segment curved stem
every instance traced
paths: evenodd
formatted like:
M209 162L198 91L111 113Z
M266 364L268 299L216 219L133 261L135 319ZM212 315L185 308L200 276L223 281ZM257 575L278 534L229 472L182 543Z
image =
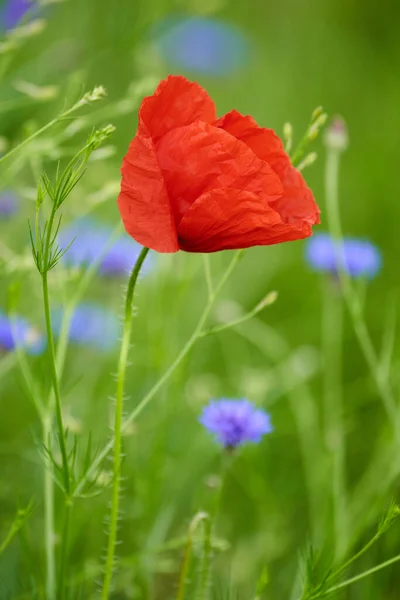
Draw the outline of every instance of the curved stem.
M204 324L209 315L217 297L229 278L236 265L242 256L245 250L239 250L235 254L218 284L213 294L209 299L194 331L174 361L161 377L133 410L125 420L121 429L123 433L129 426L149 404L159 390L168 380L186 356L200 336ZM112 449L114 444L114 439L113 437L97 455L73 492L73 496L76 497L81 493L89 479L95 474L96 470L107 456Z
M362 306L360 299L353 286L344 264L343 255L340 243L343 237L340 217L338 184L339 178L340 150L330 148L327 152L325 179L326 198L329 230L333 239L340 244L335 244L335 258L338 270L338 274L345 301L347 305L358 341L374 380L377 389L389 418L394 424L397 441L400 441L400 425L397 406L389 381L385 375L385 371L381 368L378 356L373 344L363 316Z
M12 156L18 151L27 145L32 141L62 120L66 118L74 112L83 105L83 100L77 102L70 108L65 111L61 114L56 117L39 129L26 138L16 146L0 157L0 163L6 160Z
M319 594L313 595L310 598L310 600L316 600L321 597L329 595L369 576L395 563L400 561L400 555L398 555L368 570L361 573L330 588Z
M328 582L335 578L348 568L351 564L357 560L366 552L370 549L373 545L381 536L381 532L378 532L365 546L361 548L362 549L349 559L342 565L336 570L328 576L327 580Z
M177 596L177 600L184 600L186 587L191 559L194 536L199 526L203 524L205 528L210 524L210 518L208 514L204 512L198 512L192 520L190 524L185 550L184 557L180 573ZM207 538L207 529L205 534Z
M123 400L126 370L131 336L133 309L133 300L134 292L140 270L143 263L149 251L149 248L143 248L133 269L128 284L125 305L125 314L122 340L118 367L115 406L114 431L114 456L112 502L110 520L110 526L104 579L102 593L102 599L107 600L109 597L114 564L115 550L117 539L117 530L119 510L120 490L121 452L123 408Z

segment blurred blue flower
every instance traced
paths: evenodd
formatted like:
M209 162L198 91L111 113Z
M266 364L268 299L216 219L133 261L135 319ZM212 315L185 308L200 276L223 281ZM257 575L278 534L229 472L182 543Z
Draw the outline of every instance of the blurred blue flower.
M99 255L105 252L99 266L99 272L103 275L126 275L131 271L141 251L142 247L131 238L123 234L109 246L110 239L114 230L106 225L100 224L90 219L85 218L75 222L61 231L58 237L59 246L63 249L68 248L62 259L65 265L77 267L88 267L98 260ZM150 262L146 260L142 273L148 271Z
M344 266L351 277L364 277L371 279L377 275L381 268L382 264L382 259L380 251L377 247L367 240L354 238L344 238L342 243L339 247L342 253ZM309 264L314 270L335 273L337 273L337 265L335 249L335 243L329 234L325 233L321 233L313 235L308 241L306 247L306 259Z
M0 192L0 219L10 217L18 211L19 205L18 199L16 195L13 191L9 190L4 190Z
M23 347L28 354L35 355L41 354L44 350L46 346L46 341L44 336L40 333L38 329L29 324L25 319L17 316L11 318L0 312L0 350L9 351L13 351L17 345Z
M153 34L156 48L162 57L177 67L212 75L229 75L246 63L250 53L250 43L243 33L236 27L219 20L202 17L187 18L183 17L169 17L163 21L154 29Z
M91 347L106 352L114 349L118 344L122 329L121 321L115 313L108 309L98 304L87 302L77 306L72 316L69 334L69 339L78 345ZM52 325L55 336L58 337L61 330L64 313L63 308L58 308L52 311Z
M273 430L270 420L270 415L263 410L256 408L252 403L244 399L221 399L211 401L203 410L199 420L206 429L215 435L216 439L220 443L226 448L234 448L248 442L256 443L260 442L263 435L269 433Z
M2 29L8 30L16 27L27 12L32 6L32 2L28 0L7 0L1 8L0 6L0 25Z

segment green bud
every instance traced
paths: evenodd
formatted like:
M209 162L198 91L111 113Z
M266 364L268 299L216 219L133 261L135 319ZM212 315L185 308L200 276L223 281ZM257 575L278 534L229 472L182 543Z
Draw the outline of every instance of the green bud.
M285 148L286 152L290 152L291 148L292 148L293 136L293 129L292 124L288 122L284 124L283 131L283 138L285 142Z
M85 93L80 102L80 104L85 104L103 99L107 94L106 89L102 86L96 86L92 91Z
M328 117L327 113L323 113L318 116L318 117L312 124L309 128L307 135L308 139L311 141L315 140L317 137L321 128L325 125L326 122Z
M275 303L278 298L279 293L275 290L269 292L261 302L256 306L255 311L258 312L262 310L262 309Z
M308 154L298 166L297 169L300 171L310 166L317 160L317 156L318 156L316 152L312 152Z
M315 121L323 112L323 107L321 106L317 106L319 107L315 108L312 114L312 121Z

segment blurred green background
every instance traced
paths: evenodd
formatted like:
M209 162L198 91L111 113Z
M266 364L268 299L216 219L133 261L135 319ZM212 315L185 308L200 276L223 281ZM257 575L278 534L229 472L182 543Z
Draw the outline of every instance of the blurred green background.
M101 84L108 89L107 99L82 112L88 116L85 130L70 139L61 138L66 124L59 124L0 167L2 188L14 188L22 198L20 214L0 224L0 308L5 310L10 283L20 282L19 312L33 322L43 325L40 282L30 257L27 219L34 216L35 181L43 168L54 174L58 146L77 149L92 125L116 124L109 158L92 163L65 209L65 222L90 211L100 220L117 225L119 217L116 205L120 163L136 128L138 102L168 73L181 73L203 85L215 100L219 115L235 108L280 133L286 120L293 124L295 140L300 141L313 108L321 104L330 115L341 114L348 124L350 144L341 162L340 203L344 233L369 238L383 251L383 270L366 290L365 319L378 352L395 325L400 249L397 172L400 120L400 6L396 3L353 0L330 2L306 1L150 0L68 0L43 8L47 27L11 53L1 54L0 134L12 145L71 105L83 92ZM244 448L236 457L224 483L216 532L223 549L216 557L214 568L216 597L225 598L229 587L233 598L254 599L257 576L266 565L269 578L265 599L299 598L299 557L310 540L322 551L322 564L330 564L339 546L352 553L373 535L378 521L392 497L398 497L399 458L391 427L345 310L341 340L343 373L335 382L335 392L342 396L342 424L346 450L346 540L336 540L333 524L332 459L324 439L329 428L323 406L324 377L328 368L323 341L323 313L332 294L336 308L342 301L326 279L310 271L304 259L304 242L247 250L214 311L212 323L253 308L270 290L279 290L279 300L253 320L237 328L202 339L124 439L124 488L119 571L114 598L173 599L183 549L162 549L164 543L185 536L191 518L200 509L208 510L215 490L208 484L219 468L219 449L198 423L198 414L211 397L246 397L270 411L275 430L258 446ZM35 498L35 514L0 559L0 598L41 597L44 566L40 427L16 364L3 368L9 358L4 354L0 361L0 536L5 535L17 507ZM194 327L207 297L201 256L181 254L156 257L154 271L140 282L127 390L126 410L133 408L175 357ZM246 62L231 75L197 73L163 61L151 40L152 27L172 14L217 18L238 27L251 43ZM70 345L62 387L63 402L75 420L83 444L90 431L100 447L109 434L117 352L106 354ZM70 598L96 598L96 582L106 541L105 526L110 492L107 486L99 496L76 502L71 547L71 578L83 581ZM400 571L395 565L337 594L341 599L392 600L399 597ZM355 574L399 553L397 523L347 574ZM96 279L84 296L121 312L123 279ZM322 210L322 230L327 230L324 187L325 150L320 140L314 145L320 157L304 174ZM21 81L58 88L56 97L38 102L17 90ZM57 303L77 285L55 270L50 279L52 302ZM397 398L399 390L399 343L395 342L390 380ZM43 357L28 358L39 381L50 385ZM214 276L220 275L230 259L228 252L210 257Z

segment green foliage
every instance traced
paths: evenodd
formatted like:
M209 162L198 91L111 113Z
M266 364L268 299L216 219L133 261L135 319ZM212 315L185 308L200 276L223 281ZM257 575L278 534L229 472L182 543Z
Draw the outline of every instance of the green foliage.
M399 585L397 504L400 466L398 441L399 349L397 330L399 236L394 227L400 211L396 202L400 84L394 75L400 59L397 11L389 16L369 2L249 3L189 1L184 8L190 13L205 13L237 24L252 37L258 56L247 70L228 80L185 73L206 86L216 101L219 114L236 107L265 126L282 130L289 153L312 108L321 102L330 114L340 111L348 122L350 146L341 157L341 178L337 196L326 199L323 174L327 150L315 139L326 118L319 108L293 154L322 208L322 229L370 238L383 249L384 273L368 286L340 278L344 292L342 328L330 316L341 369L333 369L321 317L330 288L304 265L302 242L247 251L214 298L214 291L231 263L229 252L210 257L204 277L202 257L184 255L154 257L154 272L139 281L127 378L122 443L122 493L113 599L176 600L189 536L192 544L183 597L187 600L310 599L332 597L394 600ZM44 16L5 35L0 47L0 178L2 188L16 188L21 200L21 214L0 223L0 310L22 315L44 331L41 277L49 274L49 303L66 306L62 335L54 350L63 421L60 432L47 419L47 408L55 401L47 357L27 357L21 347L13 354L0 353L0 550L0 597L18 599L50 599L62 580L64 599L97 599L104 567L105 528L113 478L110 456L113 439L109 429L117 356L67 344L73 308L84 298L121 310L121 280L97 278L99 262L83 272L64 268L56 232L75 217L92 215L121 229L115 205L121 159L136 128L138 103L172 67L156 61L147 35L158 20L183 7L182 2L119 2L69 0L47 8ZM217 525L186 533L192 516L210 504L217 450L196 421L204 402L218 396L248 397L271 411L275 433L258 448L246 448L235 458L224 488ZM68 468L68 487L59 444L64 434ZM395 499L371 535L383 507L392 495ZM333 382L332 404L325 397L327 380ZM33 259L29 253L28 219L31 224ZM310 543L298 570L298 552ZM45 573L54 558L53 580ZM327 407L333 409L334 423L327 419Z

